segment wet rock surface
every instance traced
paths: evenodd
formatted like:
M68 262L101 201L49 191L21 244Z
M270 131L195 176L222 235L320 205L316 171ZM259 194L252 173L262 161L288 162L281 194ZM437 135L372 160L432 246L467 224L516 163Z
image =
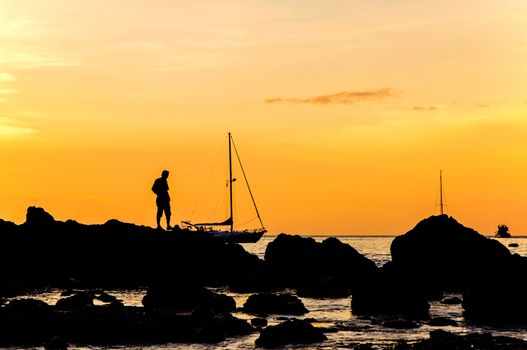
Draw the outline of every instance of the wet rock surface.
M440 301L444 292L462 292L464 298L446 298L441 303L447 305L462 303L465 319L475 324L498 325L527 322L527 258L512 254L500 243L485 237L444 215L425 219L407 233L394 239L391 249L392 261L379 268L349 245L331 237L319 243L310 238L281 234L268 244L264 261L248 253L239 244L227 244L178 230L168 232L111 220L102 225L84 225L72 220L61 222L41 208L29 207L24 225L18 225L0 219L0 246L7 247L0 256L2 271L0 282L0 307L0 346L41 346L63 348L70 344L161 344L171 342L194 342L213 343L263 329L258 342L262 346L279 346L285 344L305 344L322 341L323 332L344 330L338 327L318 328L305 326L310 322L274 317L285 322L275 326L267 326L267 319L253 318L254 327L230 314L236 307L233 298L210 291L202 286L229 286L231 291L258 293L248 298L243 310L256 316L273 314L302 315L308 311L299 298L282 293L285 287L296 290L297 295L309 298L342 298L352 295L351 314L375 319L377 314L386 322L377 324L386 328L409 329L422 325L436 327L455 327L457 323L447 318L430 318L429 300ZM389 349L411 349L523 349L526 344L516 339L473 334L465 336L432 332L430 339L414 343L400 342ZM71 290L53 306L32 299L7 301L13 297L41 287ZM124 306L118 299L98 288L126 289L149 288L141 307Z
M264 329L255 343L257 347L273 348L289 344L309 344L322 342L327 339L321 330L302 320L292 319L279 324L275 326L269 326Z
M197 310L191 313L179 313L166 309L151 309L110 304L104 306L82 305L82 307L61 308L48 305L41 301L30 299L12 301L0 310L0 326L2 330L0 337L0 346L39 346L66 343L111 345L112 344L157 344L171 342L197 342L214 343L222 341L229 337L246 335L254 331L248 322L239 319L228 313L215 310ZM53 341L54 337L59 337L60 341Z

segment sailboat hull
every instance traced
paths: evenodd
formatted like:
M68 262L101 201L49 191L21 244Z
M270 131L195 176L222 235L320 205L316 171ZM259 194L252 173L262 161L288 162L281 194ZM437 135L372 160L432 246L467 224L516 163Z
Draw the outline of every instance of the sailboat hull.
M236 243L255 243L259 241L266 231L260 231L226 231L208 231L210 232L205 231L205 233L210 234L212 238L223 242Z

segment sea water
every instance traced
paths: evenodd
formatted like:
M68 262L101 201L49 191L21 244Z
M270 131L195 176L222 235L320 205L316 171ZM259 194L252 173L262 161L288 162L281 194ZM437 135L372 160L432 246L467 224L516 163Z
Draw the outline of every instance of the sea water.
M462 305L445 305L433 300L430 304L430 311L431 317L445 317L457 322L458 326L433 327L424 322L418 324L419 328L409 329L395 329L383 327L379 319L356 317L351 310L351 297L347 298L329 299L300 298L310 312L298 318L307 318L316 320L313 325L331 329L334 331L326 333L328 340L322 343L308 346L299 345L285 347L289 349L298 349L302 348L317 349L347 349L358 343L369 343L377 347L392 344L400 339L409 340L415 340L427 338L431 330L440 329L459 334L464 334L472 332L489 332L495 335L509 336L527 340L527 331L525 327L504 326L499 328L487 327L466 322L462 316ZM255 333L247 336L231 338L218 344L172 344L145 346L78 346L72 345L70 349L168 349L212 349L216 348L227 349L253 349L260 333ZM394 237L356 237L342 236L337 238L341 241L350 245L380 266L390 260L390 246ZM114 295L123 301L125 305L136 306L142 306L141 301L147 290L111 291L109 293ZM275 237L271 236L265 236L258 243L250 244L243 244L245 250L263 259L266 247ZM511 243L517 243L520 247L508 247L512 252L527 257L527 238L522 237L509 239L497 239L506 246ZM60 298L60 290L52 290L45 293L26 296L41 299L52 305ZM242 306L250 294L233 293L223 288L216 288L215 291L234 297L238 307ZM269 325L279 324L288 316L280 315L272 315L267 318ZM239 312L233 312L236 317L249 320L255 316ZM317 241L322 241L327 237L312 237ZM445 297L462 295L450 294Z

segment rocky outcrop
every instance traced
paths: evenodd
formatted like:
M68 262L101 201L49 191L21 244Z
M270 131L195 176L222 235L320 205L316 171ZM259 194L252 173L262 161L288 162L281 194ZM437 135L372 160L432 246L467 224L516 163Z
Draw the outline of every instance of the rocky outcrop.
M496 240L484 237L475 231L460 224L452 218L445 215L440 215L423 220L413 229L404 235L395 238L391 246L391 250L394 270L399 281L407 281L420 289L429 300L432 295L440 295L444 291L456 291L463 292L463 301L464 315L467 319L486 322L527 322L527 301L524 297L527 293L527 259L510 253L508 249ZM460 303L458 299L444 301Z
M430 293L436 293L447 290L463 291L471 281L484 275L489 268L507 265L511 256L509 250L498 241L484 237L475 231L460 224L453 218L446 215L440 215L428 218L420 222L411 230L405 234L394 239L391 246L392 261L398 270L427 288Z
M341 242L335 238L328 238L318 244L314 239L288 235L280 234L276 239L268 244L265 254L265 262L269 272L280 286L296 288L303 296L328 297L348 295L352 289L366 279L377 269L373 262L362 255L349 245Z
M263 270L264 262L254 255L247 253L239 244L227 244L179 230L168 232L112 220L100 225L84 225L72 220L64 222L54 220L53 216L41 208L29 207L24 225L17 225L4 221L0 222L0 246L7 247L0 256L3 277L0 283L0 290L5 286L17 284L26 287L47 287L87 289L92 288L134 288L152 285L168 279L193 278L200 283L210 285L227 285L233 280L243 278L254 278L255 274Z
M42 208L33 206L29 206L27 210L26 216L26 220L24 224L28 226L39 227L46 227L55 224L56 222L52 215L47 212Z
M275 326L269 326L263 330L255 343L258 347L273 348L289 344L309 344L322 342L327 339L321 330L302 320L293 319L284 322Z
M304 305L300 299L290 294L281 294L261 293L259 294L251 295L243 305L243 310L248 313L260 315L276 314L291 315L302 315L308 312Z

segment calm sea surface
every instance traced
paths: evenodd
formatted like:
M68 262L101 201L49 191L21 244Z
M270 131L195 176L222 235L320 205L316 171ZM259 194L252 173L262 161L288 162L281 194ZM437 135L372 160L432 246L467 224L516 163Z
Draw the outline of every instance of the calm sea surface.
M392 343L399 339L414 340L428 337L430 330L441 329L460 334L471 332L490 332L495 335L502 335L511 336L527 340L527 328L511 327L489 328L466 323L463 318L461 305L444 305L437 302L431 302L431 308L430 312L432 317L446 317L457 322L459 326L439 327L433 327L423 322L417 329L403 330L386 328L379 325L378 319L362 319L353 315L351 311L351 297L338 299L323 299L301 298L306 307L310 312L299 318L316 319L315 326L333 328L335 332L327 333L328 341L314 346L309 346L310 349L343 349L348 348L353 344L366 342L375 344L379 346ZM381 265L390 260L390 247L393 237L337 237L343 242L352 246L368 258ZM229 349L252 349L259 334L256 333L248 336L231 339L217 345L201 344L174 344L133 347L111 347L113 349L212 349L216 348ZM141 301L146 291L139 290L129 291L108 291L124 301L125 305L141 306ZM276 237L263 237L257 244L243 244L245 249L263 259L266 245ZM523 256L527 256L527 238L497 239L506 246L512 242L520 244L518 248L509 248L512 253L517 253ZM61 291L57 290L32 296L53 304L59 299ZM230 295L234 297L239 308L250 295L233 293L223 289L216 289L216 291ZM268 317L269 325L280 323L279 315ZM91 347L74 346L70 349L110 349L110 347ZM234 316L250 320L253 316L237 311ZM312 237L319 242L327 237ZM306 348L301 346L291 346L287 349Z

